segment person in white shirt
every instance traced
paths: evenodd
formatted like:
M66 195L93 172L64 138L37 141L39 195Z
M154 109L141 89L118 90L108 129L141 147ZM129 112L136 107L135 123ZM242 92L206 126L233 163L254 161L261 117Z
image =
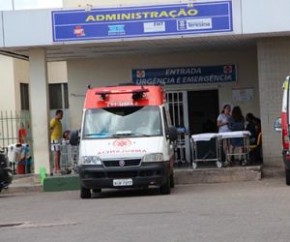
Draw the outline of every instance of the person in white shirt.
M219 134L221 132L228 132L230 131L228 127L228 119L230 118L231 106L229 104L225 104L227 105L224 105L222 112L220 113L217 119L217 126L219 130Z
M228 125L229 118L231 117L231 107L229 104L225 104L223 108L217 119L217 126L219 130L218 131L219 133L226 132L230 132ZM229 143L227 139L224 139L222 143L222 161L225 161L226 166L227 164L226 159L226 155L229 151Z

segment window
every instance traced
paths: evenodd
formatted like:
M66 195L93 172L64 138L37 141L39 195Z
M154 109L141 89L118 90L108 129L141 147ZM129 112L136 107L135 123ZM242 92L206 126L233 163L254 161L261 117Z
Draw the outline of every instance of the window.
M66 108L66 110L69 106L68 99L68 88L67 83L59 83L57 84L49 84L49 97L50 109L62 109Z
M21 106L21 110L29 110L29 84L25 83L20 83L20 90Z
M139 137L162 136L162 129L160 111L158 106L143 106L145 107L137 106L125 106L123 107L114 107L99 109L90 109L86 110L83 131L84 138L89 139L101 138L124 137Z

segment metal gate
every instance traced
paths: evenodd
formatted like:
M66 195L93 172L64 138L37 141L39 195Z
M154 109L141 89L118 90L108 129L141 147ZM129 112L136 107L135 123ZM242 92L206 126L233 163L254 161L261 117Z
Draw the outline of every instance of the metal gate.
M189 125L188 115L188 111L187 92L185 91L166 91L166 99L169 106L169 110L171 118L173 125L177 128L178 132L178 138L176 144L176 163L179 165L186 164L190 163L190 141L188 129Z
M31 145L32 145L32 140L30 120L30 115L28 111L0 111L0 146L5 147L10 144L15 143L27 143Z

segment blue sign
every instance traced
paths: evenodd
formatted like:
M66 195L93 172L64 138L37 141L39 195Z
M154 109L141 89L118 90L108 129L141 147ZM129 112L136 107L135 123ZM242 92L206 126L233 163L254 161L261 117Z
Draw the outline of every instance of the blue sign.
M154 69L136 69L132 70L132 81L139 85L160 85L183 84L196 84L211 83L232 82L236 81L236 65L220 65L216 66L209 66L187 67L170 68Z
M89 11L82 10L66 11L52 11L53 42L68 41L101 40L112 39L138 38L164 36L196 34L224 32L233 32L232 21L232 1L222 1L220 2L198 3L183 4L163 5L136 7L116 8L93 9Z

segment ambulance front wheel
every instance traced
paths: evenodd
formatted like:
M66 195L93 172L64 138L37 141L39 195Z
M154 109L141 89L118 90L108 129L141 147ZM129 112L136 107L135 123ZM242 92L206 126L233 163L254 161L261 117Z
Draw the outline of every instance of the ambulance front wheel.
M170 177L170 188L174 188L175 184L174 178L174 174L172 170Z
M289 187L290 183L290 170L289 169L285 169L286 182L286 186L287 184Z
M93 189L93 193L101 193L101 189L99 188L97 189Z
M82 199L86 199L91 198L91 193L90 189L84 188L86 187L81 186L80 195L80 196Z
M165 195L170 194L171 190L170 177L170 176L169 174L166 180L166 183L160 186L160 194L164 194Z

